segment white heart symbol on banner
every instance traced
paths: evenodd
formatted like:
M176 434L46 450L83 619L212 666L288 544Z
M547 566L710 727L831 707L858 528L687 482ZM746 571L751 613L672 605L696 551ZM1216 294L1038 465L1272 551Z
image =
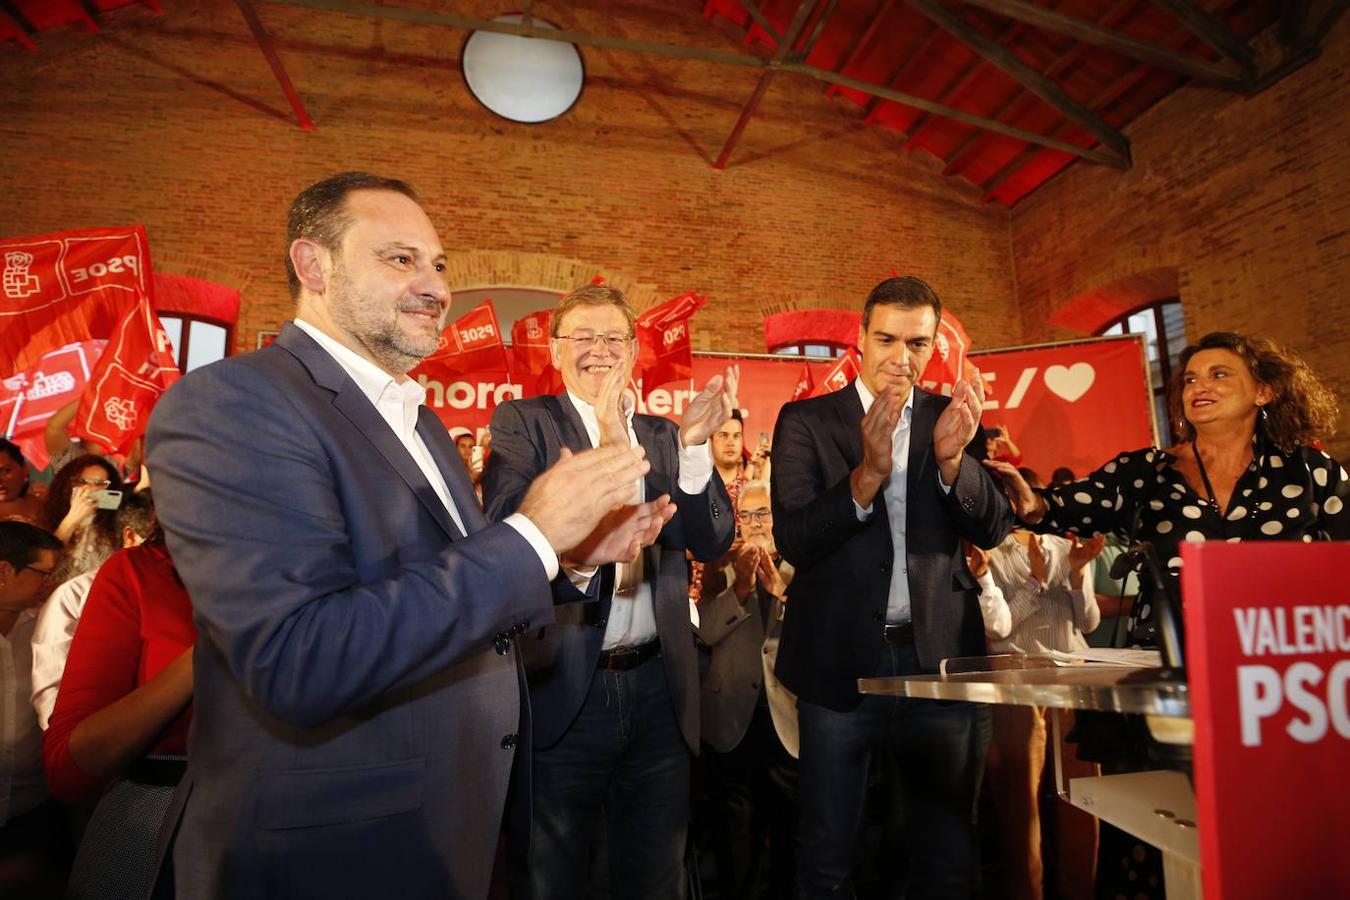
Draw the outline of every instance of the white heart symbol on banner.
M1054 394L1071 403L1083 396L1091 387L1095 379L1095 371L1089 363L1081 362L1068 367L1060 365L1049 366L1044 373L1044 383Z

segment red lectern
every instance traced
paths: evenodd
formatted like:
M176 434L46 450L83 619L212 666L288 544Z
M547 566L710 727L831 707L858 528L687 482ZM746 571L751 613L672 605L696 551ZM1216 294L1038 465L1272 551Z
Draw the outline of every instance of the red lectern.
M1194 733L1194 773L1204 900L1350 897L1350 833L1343 816L1350 789L1350 543L1203 543L1183 548L1183 596Z

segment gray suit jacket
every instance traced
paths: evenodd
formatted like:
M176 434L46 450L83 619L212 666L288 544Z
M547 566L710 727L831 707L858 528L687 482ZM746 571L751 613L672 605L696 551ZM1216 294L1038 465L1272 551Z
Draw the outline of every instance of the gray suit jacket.
M699 743L698 678L689 611L687 551L700 560L716 559L729 547L734 535L734 514L723 483L714 475L700 494L687 495L678 488L678 440L676 424L660 417L634 416L634 430L651 466L644 483L648 499L669 493L679 509L652 546L644 550L644 577L652 588L655 616L668 683L685 740L695 752ZM557 606L557 622L522 637L520 644L529 679L535 746L544 749L559 741L582 707L594 676L606 626L613 566L602 567L598 602ZM492 421L492 452L483 475L484 509L489 519L496 522L516 509L530 480L557 460L563 447L577 451L591 448L581 417L564 394L508 402L498 407Z
M701 705L702 740L715 751L726 753L738 746L747 732L762 690L766 693L772 720L781 743L793 757L797 757L799 744L795 695L775 678L774 669L785 604L775 599L770 605L769 622L763 619L759 587L752 591L744 604L740 604L731 585L714 598L700 602L697 636L710 650L710 664L702 679ZM780 564L787 579L791 580L791 566L785 562Z
M195 651L195 715L189 739L189 765L165 827L177 830L172 850L178 897L261 898L349 897L480 898L486 894L521 717L522 682L508 633L552 620L552 594L531 545L510 526L486 524L446 428L424 407L417 429L436 461L469 534L461 533L404 446L336 361L300 330L288 324L272 347L193 371L167 392L155 411L148 432L148 460L170 549L192 599L199 636Z

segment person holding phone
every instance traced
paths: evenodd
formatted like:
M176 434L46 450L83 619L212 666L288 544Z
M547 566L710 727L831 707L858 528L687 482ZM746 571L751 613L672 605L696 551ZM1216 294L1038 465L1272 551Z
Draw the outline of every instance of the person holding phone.
M115 522L115 508L100 508L100 500L110 491L121 492L123 484L116 466L101 456L86 454L72 459L57 472L48 491L39 526L51 531L67 547L54 577L58 584L95 569L121 546Z

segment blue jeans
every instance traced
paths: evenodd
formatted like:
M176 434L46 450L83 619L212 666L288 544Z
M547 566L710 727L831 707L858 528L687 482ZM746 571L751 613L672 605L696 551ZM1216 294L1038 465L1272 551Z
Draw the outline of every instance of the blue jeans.
M525 871L517 872L513 884L516 900L569 900L588 896L596 838L604 831L610 900L682 899L685 894L685 845L689 812L690 753L682 735L668 687L662 659L657 656L625 672L596 671L589 694L577 718L556 745L533 753L531 839Z
M906 900L975 897L980 886L975 811L991 728L988 708L979 704L869 695L851 712L840 712L799 700L801 817L799 863L799 894L805 898L853 896L853 879L862 857L865 805L869 772L877 748L890 755L899 782L892 794L899 796L908 852ZM913 645L883 644L875 677L916 674L920 671ZM901 853L903 848L883 848L886 853Z

